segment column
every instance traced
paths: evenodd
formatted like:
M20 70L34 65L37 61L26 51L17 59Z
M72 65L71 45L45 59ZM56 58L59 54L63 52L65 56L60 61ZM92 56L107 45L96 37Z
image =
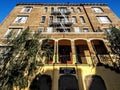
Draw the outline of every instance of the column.
M76 59L77 61L76 57L76 53L74 41L75 40L71 40L71 44L72 54L72 63L74 64L77 62Z

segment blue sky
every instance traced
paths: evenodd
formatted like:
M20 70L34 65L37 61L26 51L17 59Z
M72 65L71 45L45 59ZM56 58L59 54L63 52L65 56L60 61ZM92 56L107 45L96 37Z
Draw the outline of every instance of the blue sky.
M2 22L11 11L15 6L17 3L22 2L32 2L47 3L69 3L67 2L72 3L107 3L108 5L119 18L120 18L120 0L1 0L0 3L0 23L2 23Z

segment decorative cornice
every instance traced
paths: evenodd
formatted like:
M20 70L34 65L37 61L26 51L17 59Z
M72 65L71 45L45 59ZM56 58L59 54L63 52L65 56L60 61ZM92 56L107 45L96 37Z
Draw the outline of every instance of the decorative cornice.
M36 5L49 6L78 6L89 5L87 6L91 5L89 6L93 5L91 6L95 5L106 6L108 4L104 3L32 3L23 2L19 3L15 6L22 5Z

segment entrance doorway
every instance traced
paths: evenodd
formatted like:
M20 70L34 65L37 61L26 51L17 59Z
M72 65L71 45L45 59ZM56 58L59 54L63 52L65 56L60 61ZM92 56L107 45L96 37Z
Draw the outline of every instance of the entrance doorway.
M62 75L61 77L60 75L59 82L59 89L57 90L79 90L78 83L78 81L74 75Z

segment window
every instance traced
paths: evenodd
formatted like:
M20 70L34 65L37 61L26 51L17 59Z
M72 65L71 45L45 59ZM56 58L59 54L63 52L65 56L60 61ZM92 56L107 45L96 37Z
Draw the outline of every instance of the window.
M82 12L80 8L77 8L78 13L81 13Z
M83 32L89 32L88 29L89 28L83 28Z
M65 17L57 17L57 22L62 23L67 23L68 21L68 17L63 18Z
M47 27L47 31L48 33L52 33L53 29L52 27Z
M49 19L49 23L53 23L53 16L50 16Z
M14 21L14 23L25 23L27 20L28 16L18 16Z
M75 16L72 16L72 23L77 23L77 21Z
M74 14L74 8L72 6L70 10L72 14L73 12Z
M80 20L83 25L85 22L85 20L83 16L80 16Z
M104 11L99 7L92 7L92 10L97 13L102 13Z
M51 11L52 14L54 12L54 8L52 6Z
M44 27L39 27L38 30L40 32L44 32Z
M44 16L42 16L41 21L41 23L45 23L45 21L46 17Z
M59 7L58 10L59 12L64 13L68 10L67 9L66 7Z
M80 32L80 31L79 27L74 27L74 31L76 32Z
M9 30L5 33L4 38L9 38L7 37L13 38L18 36L18 33L19 35L22 30L22 28L9 28L11 29L7 29Z
M46 6L43 11L43 13L46 13L48 8Z
M106 16L97 16L98 21L101 23L111 23L111 20Z
M24 7L21 11L21 12L30 13L32 9L32 7L31 6L28 6Z

